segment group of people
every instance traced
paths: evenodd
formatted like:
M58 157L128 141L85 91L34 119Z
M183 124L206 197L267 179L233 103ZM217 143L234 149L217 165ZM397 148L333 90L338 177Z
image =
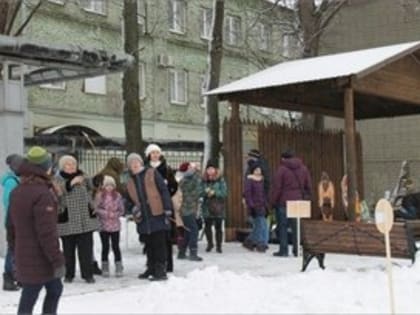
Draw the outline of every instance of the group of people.
M243 193L244 199L252 225L252 229L250 233L243 243L244 247L252 251L263 252L267 251L270 233L268 223L266 218L270 209L274 209L275 213L277 238L279 242L279 251L275 252L274 256L286 257L290 255L288 247L289 241L292 243L292 251L295 256L297 255L297 229L296 220L288 218L286 209L287 201L302 200L312 200L313 194L310 174L308 169L300 158L296 157L294 151L289 149L281 153L281 162L272 180L270 178L270 173L267 161L262 156L258 150L253 149L248 152L247 169L245 173L245 181ZM323 221L333 221L333 211L335 204L335 191L333 183L326 172L322 172L321 178L318 187L318 205L322 215ZM291 240L289 240L288 228L290 227L292 231Z
M225 200L227 196L227 187L216 163L210 161L206 164L203 176L197 164L185 161L179 168L180 180L176 180L175 171L169 167L158 144L151 144L146 148L144 160L137 152L127 155L126 165L117 158L111 158L103 170L91 178L80 170L76 157L67 154L59 158L57 170L53 171L53 161L51 155L44 148L36 146L29 149L25 157L13 154L5 160L10 170L2 177L3 197L8 246L3 277L3 290L22 290L18 310L18 314L31 314L41 288L45 287L47 292L43 306L43 313L55 314L63 288L61 279L70 284L75 276L76 250L80 266L81 276L87 283L95 283L94 273L100 273L105 277L110 277L109 251L113 252L116 278L123 276L123 260L119 246L121 225L120 217L125 215L136 223L140 242L144 243L144 251L146 255L146 269L137 278L157 281L167 279L167 272L174 271L172 244L178 244L178 259L203 260L198 254L198 238L201 215L204 219L207 242L206 252L212 251L215 244L217 253L222 253L222 228L225 215ZM99 232L102 247L101 256L101 269L97 270L92 236L95 231ZM213 237L213 226L215 230L215 243Z

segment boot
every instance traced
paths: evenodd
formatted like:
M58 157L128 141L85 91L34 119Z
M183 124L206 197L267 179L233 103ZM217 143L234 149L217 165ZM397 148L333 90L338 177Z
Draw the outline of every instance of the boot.
M218 253L222 253L222 241L223 235L221 230L216 230L216 250Z
M103 261L102 264L102 276L105 277L109 277L110 275L109 269L109 265L108 261Z
M123 275L123 266L121 261L119 261L115 263L115 276L118 277L122 277Z
M150 278L150 281L163 281L168 279L166 273L166 264L160 263L156 263L155 265L154 272L152 278Z
M203 260L203 258L197 255L197 250L190 250L189 260L192 261L196 261L198 262Z
M93 274L96 275L102 275L102 270L99 268L98 263L99 262L95 261L92 264Z
M206 226L205 229L205 233L207 241L207 245L206 252L210 252L213 248L214 247L213 242L213 235L211 226Z
M6 291L15 291L19 290L19 286L16 283L13 276L8 273L3 273L3 290Z
M184 248L180 248L178 252L177 259L184 259L188 258L186 256L186 249Z
M242 245L244 245L242 246L251 251L255 250L254 249L254 245L252 241L248 239L245 239L245 240Z

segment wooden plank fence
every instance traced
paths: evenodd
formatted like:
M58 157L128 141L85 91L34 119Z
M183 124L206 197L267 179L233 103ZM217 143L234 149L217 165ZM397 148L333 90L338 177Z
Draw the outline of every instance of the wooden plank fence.
M321 217L320 211L317 205L317 187L322 171L326 171L329 175L335 186L336 193L334 215L334 220L345 220L342 203L340 183L345 171L344 144L343 131L312 131L299 129L273 123L267 124L260 123L242 122L238 120L225 120L223 131L223 148L225 171L225 177L228 185L229 193L227 203L226 234L226 240L234 240L236 229L246 227L246 213L242 203L243 182L245 167L243 157L246 153L243 149L243 126L252 124L258 128L258 148L269 164L272 178L279 165L282 152L289 148L293 149L298 157L302 159L311 173L313 190L312 218L317 219ZM363 198L363 178L361 142L360 134L357 138L358 160L358 181L359 193Z

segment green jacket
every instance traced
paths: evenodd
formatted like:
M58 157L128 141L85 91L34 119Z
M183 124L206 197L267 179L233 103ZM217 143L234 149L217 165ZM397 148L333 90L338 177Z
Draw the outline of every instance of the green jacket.
M181 214L182 216L197 215L199 200L201 196L202 191L201 180L200 176L195 172L193 173L189 173L187 172L184 176L179 185L181 189L182 193L182 197Z
M203 199L202 208L202 213L204 218L224 218L226 214L225 205L225 200L227 196L227 188L226 183L222 177L219 177L214 180L204 179L202 183L202 195Z

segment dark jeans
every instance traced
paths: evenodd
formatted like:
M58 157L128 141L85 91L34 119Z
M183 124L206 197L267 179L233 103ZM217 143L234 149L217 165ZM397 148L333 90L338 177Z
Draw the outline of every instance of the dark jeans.
M158 272L162 272L164 269L166 272L167 256L167 231L163 230L161 231L154 232L148 235L144 235L145 244L146 248L147 260L147 268L151 271L154 276L160 276L155 274Z
M7 249L4 266L4 273L11 275L14 275L14 266L13 253L9 246Z
M107 232L101 231L100 234L99 232L102 245L102 250L101 257L103 262L107 262L110 248L110 242L111 240L113 255L114 253L114 261L116 262L120 262L122 258L121 257L121 253L119 245L120 239L120 233L119 231L115 232Z
M215 226L216 236L216 244L217 248L221 248L222 238L222 228L223 218L205 218L205 234L207 239L208 245L208 246L213 247L213 237L212 228L213 224Z
M288 256L288 246L289 242L288 231L288 227L290 226L292 230L292 240L291 240L293 247L293 253L296 257L297 253L297 224L296 219L288 219L287 216L286 207L278 206L275 210L277 226L276 228L277 232L277 237L279 241L280 247L279 249L280 255Z
M46 290L46 296L45 296L42 310L42 314L57 314L58 303L63 290L63 286L61 280L57 278L42 284L22 284L22 290L18 308L18 315L23 314L32 314L34 306L38 298L40 291L44 286Z
M182 216L182 219L184 224L186 228L184 234L184 248L189 248L190 252L194 252L196 253L198 249L198 228L195 216L194 214L186 216Z
M92 253L93 251L93 232L88 232L74 235L64 236L62 237L63 249L65 258L66 272L65 278L74 278L75 274L75 253L77 249L82 279L88 279L93 277Z

